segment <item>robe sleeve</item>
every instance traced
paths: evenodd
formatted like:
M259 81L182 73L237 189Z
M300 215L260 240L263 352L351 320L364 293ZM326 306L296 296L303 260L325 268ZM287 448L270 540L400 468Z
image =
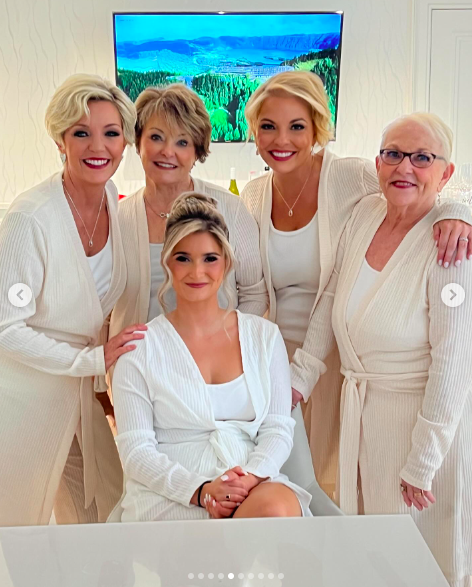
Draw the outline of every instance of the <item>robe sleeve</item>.
M268 412L259 429L255 441L255 446L244 469L248 472L262 478L272 479L278 476L282 466L288 458L292 449L295 421L291 416L291 388L289 364L285 345L279 331L275 341L270 364L271 397Z
M27 325L28 319L36 314L36 300L41 296L47 268L47 254L46 243L42 228L34 218L21 212L11 212L6 215L0 227L0 325L0 352L5 356L23 364L49 374L83 377L105 374L104 346L100 346L77 349L64 342L59 342ZM25 284L32 290L33 296L31 302L21 309L11 304L8 298L9 287L17 283ZM60 299L55 301L60 305Z
M263 316L268 308L268 294L263 274L259 243L259 230L255 220L246 207L243 201L239 199L234 226L235 242L234 250L235 256L235 272L238 291L238 309L242 312Z
M113 396L118 435L116 441L126 479L135 481L156 493L187 507L194 507L190 501L197 488L205 481L212 480L188 470L178 463L170 460L166 454L160 452L154 429L154 411L150 393L145 374L146 359L143 355L143 346L137 341L136 349L120 358L116 364L113 377Z
M472 264L466 261L458 268L453 265L447 270L440 268L434 260L429 273L427 293L429 305L429 333L431 348L431 363L423 403L412 433L411 448L406 464L399 476L409 483L423 490L431 490L433 478L440 467L454 439L465 405L472 391ZM441 290L452 283L460 284L465 291L465 300L460 306L453 308L446 306L441 299Z
M344 255L349 223L343 234L338 248L335 266L327 286L323 292L311 317L303 346L295 351L291 365L291 373L292 387L301 393L305 402L309 399L311 392L321 376L326 372L327 368L324 362L335 346L335 338L332 326L332 313L335 293Z

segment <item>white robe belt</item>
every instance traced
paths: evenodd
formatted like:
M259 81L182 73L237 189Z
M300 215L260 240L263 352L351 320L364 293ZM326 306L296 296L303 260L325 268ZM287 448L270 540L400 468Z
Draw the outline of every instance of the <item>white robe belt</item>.
M342 511L346 514L351 515L358 514L358 493L357 489L362 410L364 405L367 382L377 380L407 380L428 377L428 372L420 372L389 374L381 374L361 372L357 373L342 367L341 372L345 377L342 388L341 397L341 426L339 450L339 504Z

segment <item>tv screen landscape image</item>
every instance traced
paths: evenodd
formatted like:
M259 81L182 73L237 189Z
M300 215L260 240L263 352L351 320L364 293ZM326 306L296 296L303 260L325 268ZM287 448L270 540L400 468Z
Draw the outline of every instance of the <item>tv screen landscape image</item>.
M334 128L336 124L342 33L342 13L219 13L213 14L199 13L121 14L115 13L114 20L116 83L134 101L140 92L149 86L160 86L175 83L184 83L195 91L202 98L209 113L212 125L212 140L218 142L245 142L248 128L244 117L244 109L248 99L257 87L270 77L282 71L301 69L313 71L321 77L327 91Z

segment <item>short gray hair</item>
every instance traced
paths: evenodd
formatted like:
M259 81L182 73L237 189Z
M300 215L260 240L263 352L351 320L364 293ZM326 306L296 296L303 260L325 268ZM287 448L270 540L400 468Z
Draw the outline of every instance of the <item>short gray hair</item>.
M124 137L128 144L134 144L134 129L136 121L136 110L134 105L124 92L108 80L97 75L83 74L76 74L67 78L56 90L46 110L45 121L47 132L56 143L63 147L63 134L81 119L84 114L89 115L90 111L88 105L89 100L98 100L108 101L115 105L121 117Z
M432 113L422 112L415 112L415 113L404 115L397 118L390 123L384 128L381 140L381 147L382 149L388 132L394 128L405 122L415 122L427 130L434 139L438 140L441 145L443 152L442 154L448 163L450 163L453 145L453 133L449 126L438 116Z

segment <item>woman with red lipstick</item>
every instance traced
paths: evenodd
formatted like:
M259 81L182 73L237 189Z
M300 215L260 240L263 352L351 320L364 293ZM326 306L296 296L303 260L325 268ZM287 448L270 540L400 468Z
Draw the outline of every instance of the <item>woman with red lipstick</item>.
M334 272L311 318L306 341L294 358L298 376L305 386L304 391L311 389L326 370L325 360L337 343L340 353L343 377L338 486L337 495L342 510L348 514L385 514L410 513L452 587L468 587L472 567L472 265L468 262L461 268L455 255L451 269L446 272L438 266L435 242L429 238L431 226L440 213L436 197L454 172L451 156L453 140L452 131L434 114L417 113L397 119L385 129L376 163L380 187L384 198L369 196L357 205L341 239ZM465 234L459 240L466 247L468 238Z
M110 179L120 163L125 145L134 141L135 108L124 93L108 81L94 75L73 75L56 90L47 110L46 127L65 161L63 169L15 199L0 227L0 477L0 526L48 524L53 510L58 523L96 522L105 520L118 499L122 489L122 470L112 435L100 404L93 391L103 391L103 377L119 356L134 349L133 345L123 345L144 335L133 331L146 327L132 326L107 342L106 318L124 289L126 278L126 269L117 214L118 192Z
M317 306L332 273L339 240L354 207L363 197L380 192L375 170L371 162L358 158L339 158L324 148L331 138L331 116L324 87L318 76L308 71L290 71L273 76L253 93L246 107L246 117L260 155L272 169L270 173L249 183L240 195L259 224L262 263L270 300L269 319L279 324L291 360L297 349L310 342L306 338L310 317ZM335 489L339 427L339 404L342 380L338 353L336 348L325 364L329 374L320 381L305 411L305 420L317 479L323 489L333 497ZM458 243L458 261L464 258L467 248L458 237L471 235L472 227L461 220L472 223L469 209L466 205L444 203L434 221L435 236L439 239L438 259L447 266ZM293 406L303 399L307 401L312 391L300 377L296 366L292 365ZM472 255L472 247L469 241L468 256Z
M117 363L113 378L114 398L118 433L116 440L125 473L126 488L120 504L113 512L110 521L193 520L215 518L294 517L311 515L309 504L311 496L279 472L291 451L294 425L290 408L291 394L289 366L285 347L278 326L260 317L235 311L231 305L221 306L218 293L222 289L229 298L233 286L230 278L235 261L225 221L216 208L216 201L192 191L178 198L172 208L166 227L162 255L165 280L159 292L159 301L165 311L149 323L145 339L138 342L136 352L122 357ZM169 312L166 294L172 286L176 297L175 309Z
M173 203L182 192L196 190L217 200L219 209L227 223L236 261L233 272L229 277L231 303L242 312L263 315L267 308L267 293L262 273L257 224L239 198L222 188L191 176L191 171L196 161L204 162L209 153L211 126L208 113L198 95L183 84L176 84L161 88L149 88L142 92L137 100L136 146L145 172L146 186L119 203L119 217L127 263L128 277L126 287L112 314L110 333L114 334L133 323L149 322L163 311L156 294L165 279L160 261L167 219ZM175 304L175 295L171 289L166 296L170 308ZM226 304L225 294L220 292L222 306Z

